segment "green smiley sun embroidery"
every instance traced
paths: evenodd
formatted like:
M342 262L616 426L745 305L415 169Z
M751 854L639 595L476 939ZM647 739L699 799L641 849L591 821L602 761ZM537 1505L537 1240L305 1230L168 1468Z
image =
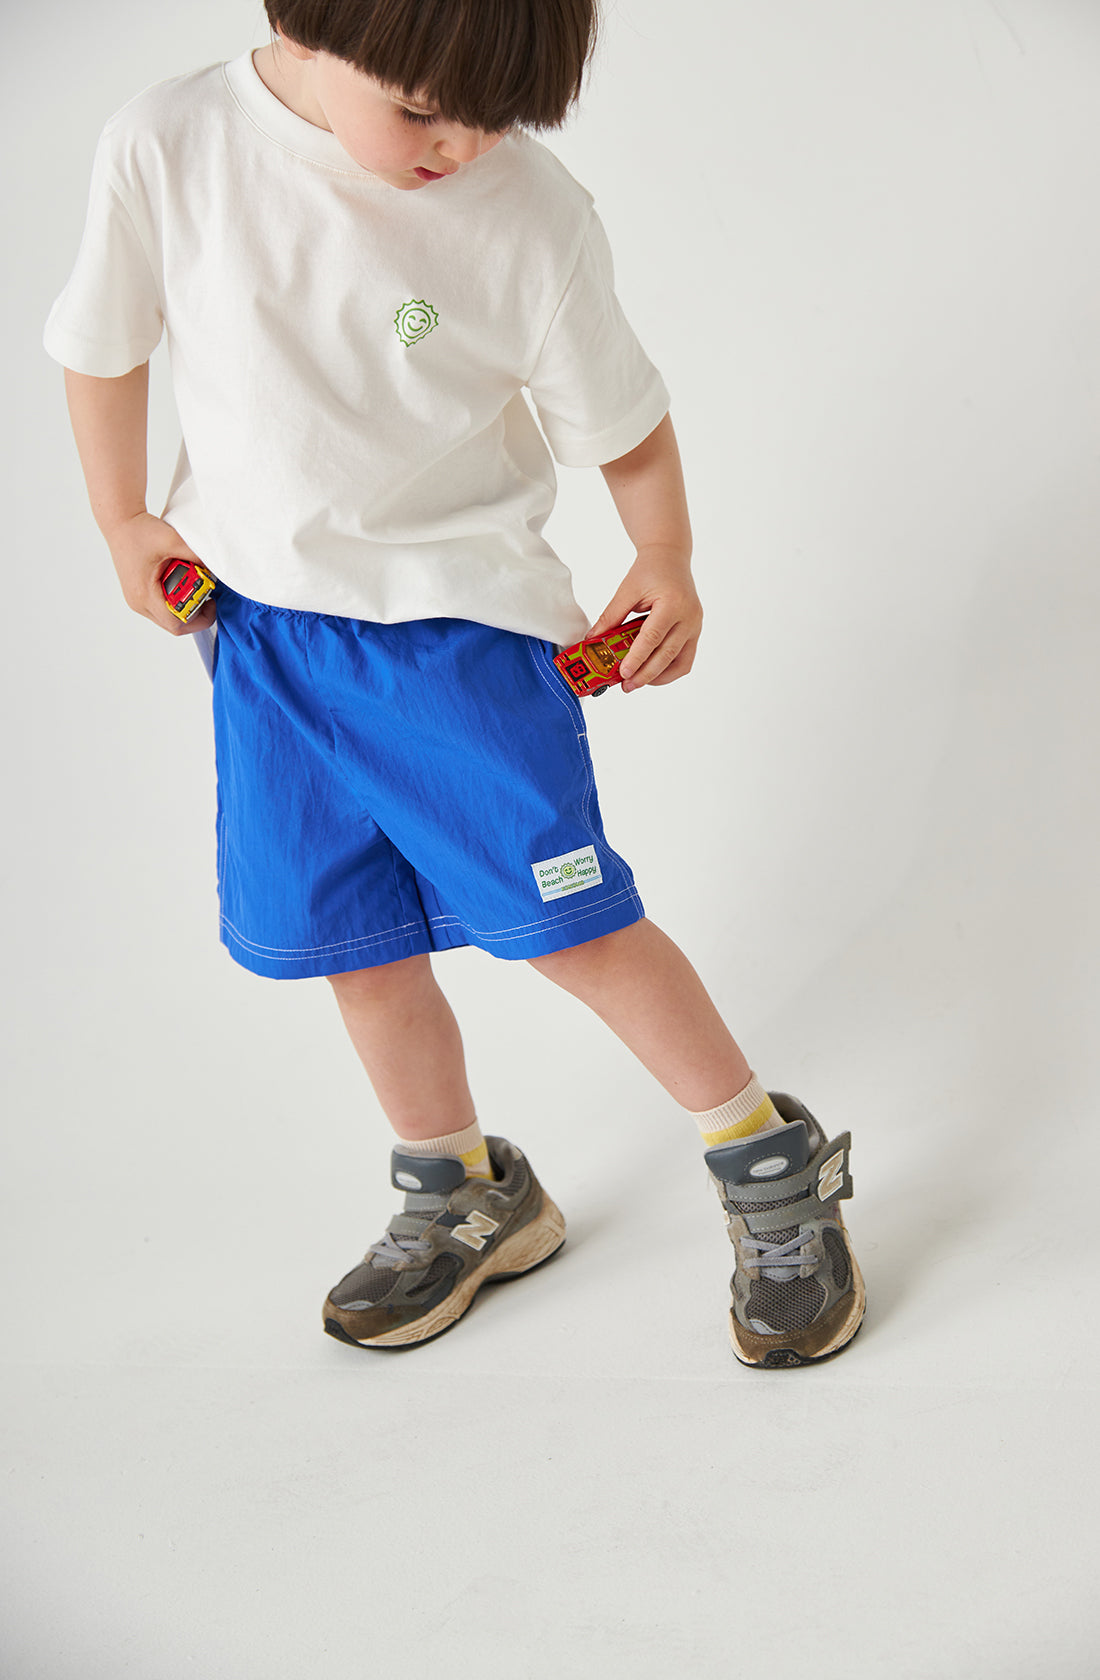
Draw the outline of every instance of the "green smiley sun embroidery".
M398 336L406 347L410 347L431 332L438 323L438 314L431 305L422 300L413 300L401 305L395 317L395 325Z

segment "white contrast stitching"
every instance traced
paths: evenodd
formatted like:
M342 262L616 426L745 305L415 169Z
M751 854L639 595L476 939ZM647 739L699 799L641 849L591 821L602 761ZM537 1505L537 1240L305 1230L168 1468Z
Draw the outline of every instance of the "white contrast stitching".
M309 947L269 947L249 939L235 927L227 917L222 915L220 924L231 933L235 942L259 955L267 956L274 960L294 960L299 957L334 953L375 943L385 942L407 937L409 932L421 929L424 923L411 921L380 933L328 944Z
M401 940L426 928L441 930L458 929L477 940L492 943L502 942L515 937L533 937L540 931L553 929L600 915L626 900L634 903L643 916L645 911L635 888L630 887L595 902L580 910L561 912L534 922L501 929L481 930L454 914L428 916L424 923L410 922L391 930L331 944L308 947L268 947L248 939L225 916L221 916L221 924L241 948L266 960L291 962L314 956L324 956Z
M635 886L621 888L615 895L604 896L592 902L582 911L562 911L539 920L506 928L491 930L479 930L455 914L443 916L428 917L429 925L442 927L456 926L480 939L489 940L501 940L514 936L528 936L544 928L550 928L576 920L586 919L612 907L628 897L641 905Z

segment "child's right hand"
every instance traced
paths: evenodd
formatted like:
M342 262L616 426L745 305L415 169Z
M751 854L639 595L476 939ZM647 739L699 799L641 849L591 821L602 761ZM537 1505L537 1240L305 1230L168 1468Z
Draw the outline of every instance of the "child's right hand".
M210 598L184 625L168 608L161 587L161 579L170 561L177 559L196 561L200 559L172 526L145 511L111 529L107 539L113 562L128 606L174 636L190 635L213 624L216 617L215 602Z

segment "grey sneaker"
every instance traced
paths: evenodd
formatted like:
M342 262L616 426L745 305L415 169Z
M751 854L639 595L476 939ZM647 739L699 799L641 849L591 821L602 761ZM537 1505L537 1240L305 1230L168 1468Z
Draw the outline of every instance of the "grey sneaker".
M502 1137L485 1139L498 1179L466 1178L462 1164L454 1158L420 1157L393 1150L391 1173L394 1186L407 1191L404 1210L392 1218L386 1233L328 1295L323 1307L324 1329L338 1339L367 1347L398 1347L423 1342L450 1328L468 1310L481 1284L525 1273L555 1253L565 1241L565 1219L540 1186L522 1153Z
M829 1358L848 1344L859 1329L865 1311L865 1288L837 1203L853 1194L849 1170L850 1132L828 1142L819 1123L798 1099L773 1091L770 1098L787 1125L706 1151L705 1159L721 1196L737 1261L731 1285L730 1333L735 1354L745 1364L770 1368L802 1365Z

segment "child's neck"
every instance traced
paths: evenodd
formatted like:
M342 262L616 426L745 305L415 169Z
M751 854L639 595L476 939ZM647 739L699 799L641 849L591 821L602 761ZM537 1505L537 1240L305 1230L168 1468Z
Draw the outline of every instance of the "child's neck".
M254 50L252 54L253 66L266 87L279 101L296 115L315 126L330 131L322 113L311 98L302 71L304 66L284 51L280 52L273 44Z

